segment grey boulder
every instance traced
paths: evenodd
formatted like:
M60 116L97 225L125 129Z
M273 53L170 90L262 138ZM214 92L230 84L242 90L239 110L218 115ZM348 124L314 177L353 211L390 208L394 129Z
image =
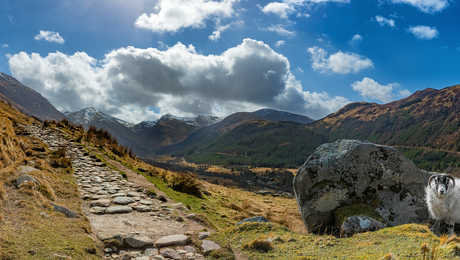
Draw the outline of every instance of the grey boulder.
M302 218L309 232L339 231L341 223L336 223L337 217L337 212L346 212L347 207L357 209L357 212L348 212L348 216L359 215L371 216L376 213L387 225L396 225L414 222L421 222L428 219L428 214L424 199L424 188L429 177L428 173L417 168L413 163L392 147L354 140L339 140L335 142L321 145L310 155L295 177L293 183L296 198ZM364 211L371 212L371 214L363 214Z
M186 245L190 242L190 238L189 237L185 235L180 234L178 235L171 235L162 237L155 242L155 246L159 248L161 247L176 246L182 245Z

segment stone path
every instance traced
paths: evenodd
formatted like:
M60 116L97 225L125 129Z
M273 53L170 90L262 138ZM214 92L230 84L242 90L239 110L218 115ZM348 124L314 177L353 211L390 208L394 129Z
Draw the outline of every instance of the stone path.
M204 259L202 253L220 248L217 244L208 240L203 240L201 249L191 244L191 234L204 239L208 236L203 234L204 226L192 220L191 214L181 204L161 201L155 194L148 192L143 185L139 185L139 177L136 177L136 183L124 179L119 171L111 169L102 162L90 156L81 145L68 141L60 132L48 129L44 130L35 126L26 127L31 134L39 138L48 145L51 150L56 150L62 147L66 148L67 156L70 156L83 204L83 212L90 221L92 231L104 244L105 259L139 259L143 260L150 259Z

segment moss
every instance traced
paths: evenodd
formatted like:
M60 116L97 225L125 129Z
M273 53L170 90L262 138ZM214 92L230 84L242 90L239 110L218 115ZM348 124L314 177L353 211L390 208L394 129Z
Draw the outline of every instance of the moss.
M348 217L353 216L359 215L371 217L379 221L384 222L384 221L380 215L376 212L374 208L368 205L359 203L360 204L353 204L348 206L344 206L337 209L334 212L335 223L336 227L340 227L343 223Z
M222 249L215 250L211 252L208 256L208 259L212 259L227 260L234 260L235 258L235 256L231 250L232 249L224 248L220 248Z

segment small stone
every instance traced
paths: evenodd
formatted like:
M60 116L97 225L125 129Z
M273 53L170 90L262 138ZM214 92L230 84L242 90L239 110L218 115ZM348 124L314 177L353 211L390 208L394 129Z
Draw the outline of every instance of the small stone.
M196 259L194 253L186 253L185 255L185 259L188 260L192 260Z
M205 254L215 250L219 250L221 247L216 243L210 240L203 240L202 242L201 249L202 247L202 252L205 253Z
M110 206L111 202L109 199L99 199L101 200L96 200L91 202L90 205L90 207L106 207Z
M158 249L154 248L147 248L146 250L145 248L144 255L149 256L151 256L158 255L159 251L158 253Z
M16 188L20 188L23 184L28 183L33 183L35 185L39 185L39 182L33 177L29 175L25 174L19 177L14 181Z
M196 249L194 247L190 246L185 246L184 249L187 253L192 253L192 254L196 252Z
M164 257L160 255L156 255L158 256L153 256L152 260L153 259L154 260L164 260Z
M127 196L130 197L138 197L141 195L139 193L130 191L130 192L127 193Z
M370 217L366 216L350 216L345 220L341 226L341 235L346 237L351 236L354 234L359 233L370 231L375 231L385 227L385 225L381 222Z
M206 239L207 238L210 236L210 232L199 232L199 235L198 236L200 240Z
M124 213L128 213L132 212L132 208L128 206L109 206L105 211L105 213L112 214Z
M141 200L138 202L144 205L151 205L154 203L150 200Z
M142 248L150 246L153 246L153 240L148 237L141 235L136 235L132 236L129 236L125 238L124 239L125 244L132 248Z
M51 203L52 207L53 205L54 210L64 214L67 218L79 218L78 214L64 207Z
M115 198L114 198L112 202L115 204L123 205L127 205L135 202L134 201L132 198L126 197L117 197Z
M164 257L173 259L180 260L182 259L180 255L174 249L170 248L164 248L160 249L160 254Z
M268 221L265 217L261 216L258 216L254 217L248 218L241 220L243 221L238 222L237 225L241 225L241 224L250 222L263 223L268 222Z
M139 212L150 212L152 210L149 206L141 205L140 205L133 206L134 209Z
M95 206L97 207L94 207L90 209L90 213L95 214L104 214L106 209L107 208L101 207Z
M155 246L159 248L159 247L163 247L181 245L187 245L190 241L190 237L180 234L176 235L171 235L162 237L155 242Z

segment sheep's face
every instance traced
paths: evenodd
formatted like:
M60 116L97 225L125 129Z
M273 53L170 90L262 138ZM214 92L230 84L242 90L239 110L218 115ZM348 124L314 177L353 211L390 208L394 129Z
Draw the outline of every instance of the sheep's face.
M452 191L455 184L454 180L451 176L447 175L436 175L431 178L429 183L430 187L434 190L437 197L440 198L444 197Z

